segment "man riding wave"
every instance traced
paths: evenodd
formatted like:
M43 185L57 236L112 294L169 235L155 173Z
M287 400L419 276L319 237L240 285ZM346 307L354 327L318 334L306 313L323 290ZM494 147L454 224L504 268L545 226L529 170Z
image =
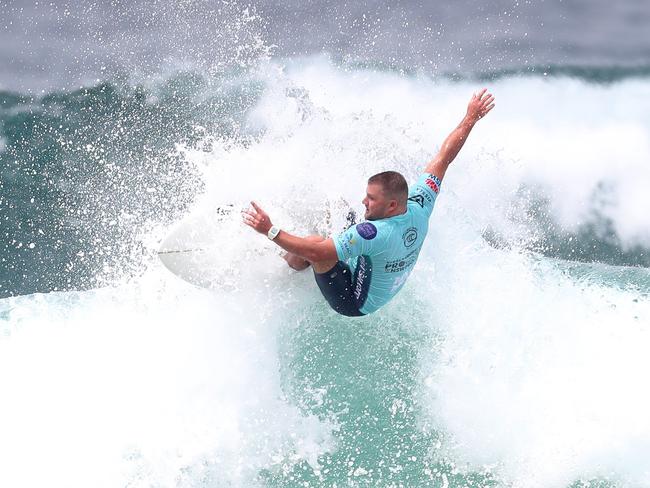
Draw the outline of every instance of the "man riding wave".
M302 270L312 266L317 283L324 297L335 311L345 316L360 316L373 313L393 298L403 286L414 266L428 231L429 220L446 171L464 144L474 125L494 107L494 97L484 89L471 97L466 114L458 126L448 135L437 154L428 164L410 191L406 181L400 173L393 171L382 172L369 178L363 203L366 209L363 222L353 225L343 232L328 238L320 236L296 237L274 226L269 216L255 202L251 202L252 208L243 213L244 223L266 236L289 253L284 258L293 269Z

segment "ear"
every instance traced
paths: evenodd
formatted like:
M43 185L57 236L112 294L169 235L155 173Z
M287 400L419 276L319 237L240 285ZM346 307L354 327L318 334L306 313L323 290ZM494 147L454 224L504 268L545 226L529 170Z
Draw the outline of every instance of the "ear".
M391 210L391 211L397 208L398 207L398 203L397 200L391 199L389 203L389 210Z

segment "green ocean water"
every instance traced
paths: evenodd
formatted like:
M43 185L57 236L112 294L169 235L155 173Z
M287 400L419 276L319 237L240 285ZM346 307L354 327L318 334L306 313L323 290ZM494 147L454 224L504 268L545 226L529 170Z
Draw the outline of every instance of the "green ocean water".
M195 169L185 164L175 150L176 144L192 144L211 132L237 141L245 111L254 103L259 87L245 84L229 88L221 86L200 100L195 99L207 90L207 81L199 75L180 73L154 89L120 83L104 83L68 93L62 92L36 97L0 92L0 127L4 150L0 152L3 249L2 247L1 296L93 287L127 273L137 272L139 263L124 259L125 254L142 253L142 246L136 239L139 228L154 223L167 224L179 217L202 187Z
M180 217L201 190L201 177L196 168L186 164L176 151L177 145L199 144L209 135L243 145L259 136L256 129L246 125L246 115L255 105L263 88L262 82L235 71L214 80L192 72L180 72L156 86L130 85L124 81L103 83L71 92L55 92L40 97L0 91L0 134L4 149L0 152L3 247L2 296L93 286L142 269L132 260L125 264L122 255L145 252L136 240L137 229L158 224L167 225ZM596 213L576 231L568 231L555 223L543 198L537 199L522 191L525 205L541 230L539 239L530 248L547 256L633 266L650 264L647 250L641 245L625 246L616 234L611 219ZM645 76L641 69L563 69L546 73L530 68L528 76L536 77L578 75L591 84ZM503 245L501 236L487 228L485 237L497 246ZM492 79L519 75L518 72L504 71L488 76Z
M309 276L289 276L275 270L235 292L192 289L156 268L156 246L171 226L217 189L247 188L253 178L267 176L261 166L242 177L234 167L265 154L276 171L295 171L303 185L312 181L287 154L318 175L317 165L327 160L337 172L344 168L349 133L363 149L369 139L396 161L403 150L386 135L415 144L405 156L414 159L426 154L416 129L367 108L342 117L335 105L320 104L305 72L321 70L320 61L300 60L292 66L299 73L277 83L268 71L234 71L218 79L184 71L147 86L114 80L74 91L35 96L0 92L0 202L3 243L0 249L0 329L1 367L12 374L0 382L11 399L0 416L20 423L38 462L55 471L53 486L106 486L439 487L548 486L588 487L650 486L643 460L648 430L639 411L629 412L588 387L591 367L618 402L647 405L640 383L646 364L641 347L648 343L649 246L618 231L620 223L597 204L579 226L565 226L539 188L525 185L505 197L511 204L505 226L481 219L484 204L459 201L463 181L448 190L452 204L439 210L446 228L436 228L410 285L381 313L356 321L333 315L314 292ZM497 88L526 93L541 84L557 90L604 90L628 107L630 86L648 87L646 71L608 70L506 73L490 76ZM336 93L339 75L356 91L359 78L376 76L393 91L406 84L413 93L425 82L445 96L465 88L468 79L428 78L375 67L328 64L328 89ZM5 422L8 435L0 447L20 468L30 450L12 449L22 437ZM513 158L499 158L500 148L489 147L471 158L498 164L505 174ZM587 434L601 428L605 444L624 445L623 454L602 447ZM265 116L290 128L278 134L255 119ZM14 416L23 405L48 404L54 407ZM36 475L13 478L19 468L5 476L31 486ZM567 390L552 389L567 377L576 379ZM506 125L517 127L519 115L504 115ZM100 420L85 424L81 413L89 411ZM22 383L35 385L30 397L20 389ZM40 396L52 384L61 395ZM607 370L598 369L602 357L611 359ZM419 117L415 108L404 105L405 114ZM90 401L83 390L88 387L99 400ZM42 434L30 433L30 422L40 426ZM80 469L90 458L94 474ZM574 433L571 424L587 426ZM110 473L99 482L96 472Z
M443 486L494 486L498 484L491 474L483 471L461 473L450 459L435 454L436 446L441 446L441 434L432 424L421 425L423 406L418 398L419 368L423 347L436 341L429 331L418 326L422 312L428 307L425 301L405 304L414 311L400 317L388 316L352 327L343 320L322 320L319 316L307 318L286 331L287 336L279 339L286 349L283 353L284 373L292 397L307 410L325 418L334 415L339 424L337 450L320 458L321 469L315 470L307 463L284 465L262 475L270 486L323 486Z

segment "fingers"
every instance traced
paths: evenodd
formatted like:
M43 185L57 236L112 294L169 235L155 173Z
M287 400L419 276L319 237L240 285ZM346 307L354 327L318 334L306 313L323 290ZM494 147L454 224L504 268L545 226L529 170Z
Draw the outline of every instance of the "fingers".
M483 117L492 110L495 106L495 104L491 104L483 109L481 113L481 117Z
M241 212L242 216L242 219L245 224L253 228L255 228L256 222L256 214L254 214L251 210L247 209Z
M484 105L488 105L494 101L494 97L491 93L487 92L487 88L483 88L477 95L476 93L476 99Z
M485 95L485 98L482 98L481 101L484 104L482 105L487 105L493 102L494 101L494 97L492 94L488 93L486 97Z
M479 92L475 92L473 95L473 99L475 99L483 103L489 103L494 100L494 96L490 93L487 92L487 88L482 88Z
M470 106L472 106L475 113L479 118L483 117L494 108L495 104L495 97L491 93L487 92L487 88L484 88L474 94L471 101Z
M242 215L245 215L249 217L253 220L263 220L266 215L265 213L255 202L251 201L251 205L253 208L249 208L242 211Z
M264 215L254 210L250 209L246 209L241 212L244 222L249 223L259 223L265 221Z
M255 202L251 202L252 208L244 209L241 213L243 222L258 232L266 232L272 224L268 216Z

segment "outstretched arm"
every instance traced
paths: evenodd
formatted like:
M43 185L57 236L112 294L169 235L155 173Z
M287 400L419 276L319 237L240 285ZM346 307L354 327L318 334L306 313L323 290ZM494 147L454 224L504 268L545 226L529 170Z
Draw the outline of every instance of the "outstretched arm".
M331 238L318 242L310 239L298 237L290 234L284 231L280 231L273 241L285 250L302 258L312 263L317 262L336 260L338 259L335 245ZM251 202L252 209L247 210L242 213L244 223L263 235L267 235L268 232L273 225L270 218L267 213L258 206L255 202Z
M425 172L432 174L442 180L449 166L455 158L464 144L476 122L486 115L495 106L494 101L494 97L484 89L478 93L473 95L468 105L467 112L465 116L460 123L449 135L443 143L438 153L426 167Z

